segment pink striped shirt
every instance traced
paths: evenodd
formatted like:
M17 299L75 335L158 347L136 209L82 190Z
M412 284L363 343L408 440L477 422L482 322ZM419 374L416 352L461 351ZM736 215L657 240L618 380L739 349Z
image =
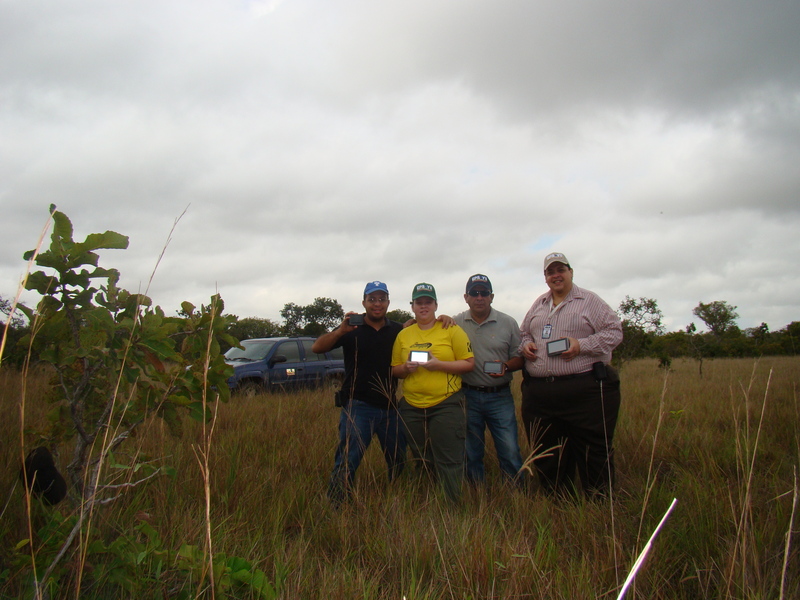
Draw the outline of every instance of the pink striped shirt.
M598 296L573 284L571 291L557 307L552 307L552 292L548 291L534 302L520 325L521 347L532 341L536 344L536 361L525 360L525 368L530 375L536 377L558 376L581 373L591 370L593 362L610 363L612 351L623 340L622 327L618 315ZM571 361L566 361L559 356L547 357L546 342L570 336L580 342L580 354ZM543 339L547 325L551 325L549 338Z

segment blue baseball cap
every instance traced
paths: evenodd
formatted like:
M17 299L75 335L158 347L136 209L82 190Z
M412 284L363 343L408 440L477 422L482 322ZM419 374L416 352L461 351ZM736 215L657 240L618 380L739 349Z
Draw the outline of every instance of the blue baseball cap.
M365 297L370 294L379 291L389 294L386 284L380 281L372 281L367 284L364 291L364 295Z

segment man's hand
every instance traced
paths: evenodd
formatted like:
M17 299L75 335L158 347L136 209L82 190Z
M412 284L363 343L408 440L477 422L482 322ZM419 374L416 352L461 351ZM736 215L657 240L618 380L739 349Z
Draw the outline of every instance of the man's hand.
M415 364L420 368L424 368L430 371L439 371L452 374L461 374L472 371L474 367L474 358L460 359L449 361L440 360L431 354L431 358L427 362L413 363L406 364Z
M426 363L420 363L412 361L406 361L406 362L396 366L392 368L392 376L402 379L415 372L420 365Z
M499 378L503 377L506 373L507 371L507 367L506 363L501 363L501 372L497 373L488 373L489 376L495 378Z
M452 326L456 325L455 320L451 316L447 315L439 315L436 320L442 322L443 329L447 329Z
M580 352L580 344L578 340L572 337L568 338L570 346L568 350L562 353L560 356L562 358L566 361L570 361L578 356Z
M537 359L536 352L537 348L534 342L529 342L522 347L522 353L525 359L533 362Z
M351 311L346 314L344 319L338 327L332 331L318 337L314 342L312 346L312 352L321 354L330 351L340 338L347 333L356 329L356 326L350 325L348 318L351 315L359 313Z
M437 358L431 354L430 359L426 362L418 363L419 367L422 367L430 371L440 371L445 370L442 368L445 363Z
M452 326L456 325L455 320L451 317L447 315L439 315L435 320L442 323L443 329L446 329ZM403 328L416 324L416 318L412 318L403 323Z
M343 333L347 333L356 329L356 326L350 325L349 318L351 315L360 314L354 311L349 311L345 316L338 328Z

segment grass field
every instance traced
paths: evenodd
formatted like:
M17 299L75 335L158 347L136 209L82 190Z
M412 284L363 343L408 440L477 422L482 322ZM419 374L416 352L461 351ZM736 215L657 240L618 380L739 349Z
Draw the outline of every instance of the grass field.
M220 570L213 591L199 561L186 560L186 544L202 548L209 525L214 554L247 559L251 573L261 569L280 598L323 599L616 598L629 569L674 497L678 501L626 598L671 599L800 598L800 517L796 513L800 423L798 400L800 357L705 361L701 379L696 362L675 360L668 375L653 360L628 363L622 373L623 401L616 439L618 481L611 501L555 504L535 492L522 493L504 488L492 450L487 461L487 487L466 492L462 506L450 507L434 488L408 472L389 487L377 442L371 447L358 473L358 490L352 503L334 511L324 495L337 441L337 414L330 389L236 399L219 407L208 455L210 500L207 518L204 479L198 458L206 446L202 426L187 419L181 439L172 438L159 421L152 421L122 448L175 467L175 477L162 476L129 492L92 516L90 532L63 561L52 596L65 598L162 597L271 597L267 587L225 585ZM42 428L47 407L40 401L48 382L45 374L32 374L25 383L16 371L0 370L1 460L5 466L3 511L0 517L0 596L30 596L31 546L18 543L32 536L34 561L40 573L53 553L47 544L47 529L72 510L66 501L53 510L33 502L29 519L17 473L21 451L20 402L24 382L26 429ZM61 447L60 466L68 463L70 448ZM35 443L30 433L25 436L26 451ZM110 477L130 476L110 468Z

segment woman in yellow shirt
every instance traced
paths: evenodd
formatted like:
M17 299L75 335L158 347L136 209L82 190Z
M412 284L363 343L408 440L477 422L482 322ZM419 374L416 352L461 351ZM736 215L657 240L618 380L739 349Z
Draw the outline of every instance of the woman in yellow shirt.
M456 324L445 329L436 319L437 302L435 288L429 283L419 283L413 289L411 306L417 323L402 330L398 335L393 346L392 363L392 375L403 380L403 397L399 406L400 414L413 455L426 469L432 466L449 499L455 502L460 500L465 460L466 417L464 396L461 390L461 374L471 371L474 366L474 359L468 335Z

